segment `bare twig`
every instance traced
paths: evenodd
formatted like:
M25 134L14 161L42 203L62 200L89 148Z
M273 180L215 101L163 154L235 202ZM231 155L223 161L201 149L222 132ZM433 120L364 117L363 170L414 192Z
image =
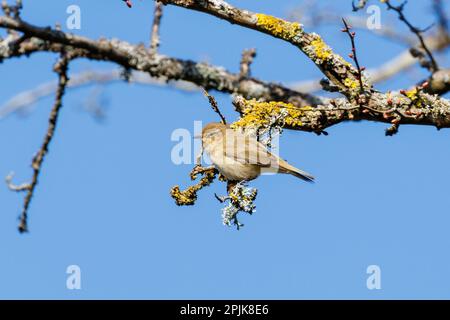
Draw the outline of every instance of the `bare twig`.
M21 233L28 231L27 220L29 207L36 188L44 159L54 135L58 119L60 110L62 106L62 99L64 95L68 79L67 72L70 59L67 55L63 55L54 68L59 77L58 88L56 93L55 102L50 114L48 128L42 144L36 155L33 158L32 163L33 175L30 183L15 187L11 183L12 176L7 177L7 182L9 187L16 191L26 191L23 208L20 218L20 222L18 228Z
M412 25L412 24L406 17L403 11L407 1L405 1L401 4L397 6L392 5L389 0L384 1L387 6L389 10L394 10L398 15L399 19L407 25L411 32L415 34L418 38L422 48L424 49L430 61L430 65L426 67L433 73L439 70L439 67L431 51L428 47L426 43L422 34L431 28L429 27L425 29L420 29Z
M23 183L19 185L15 185L12 181L14 176L14 172L12 172L6 176L5 181L8 187L11 191L20 192L29 190L31 186L30 183Z
M337 13L334 7L325 8L318 5L321 0L309 0L290 11L288 16L290 20L301 21L303 25L316 28L320 26L340 24L342 20L342 14ZM399 32L398 28L393 23L383 22L383 28L377 28L367 29L367 17L363 16L348 15L344 17L349 24L355 29L359 29L363 31L372 33L376 35L392 41L398 44L400 42L412 47L416 42L416 38L414 35L406 34L403 32Z
M410 50L405 50L390 60L385 62L378 67L371 69L367 69L366 74L374 84L388 80L402 72L407 70L414 66L417 61L411 54ZM297 82L290 85L291 88L297 91L313 93L322 89L320 82L319 84L320 79L316 79L314 80L310 80ZM450 46L450 38L438 36L432 36L425 38L427 45L432 51L441 52ZM441 92L438 94L442 94L446 92ZM427 89L432 89L432 87Z
M243 78L248 78L250 75L250 67L256 55L256 49L252 48L253 49L247 49L243 51L240 66L240 77Z
M152 28L150 46L150 52L152 53L156 53L159 47L160 43L160 36L159 31L162 17L163 13L163 4L159 1L155 1L154 18L152 26Z
M221 119L221 122L224 124L226 124L226 120L222 113L221 112L218 106L217 102L214 97L209 94L206 90L204 90L204 94L208 99L211 106L213 110L213 111L217 113Z
M342 19L344 26L345 27L341 30L344 32L348 35L351 42L352 50L351 48L352 52L349 55L350 58L354 60L356 66L358 71L358 77L360 88L360 93L364 93L364 87L363 80L362 81L363 74L362 73L365 68L361 67L358 60L356 48L355 39L356 33L352 31L351 32L351 28L348 24L344 18Z

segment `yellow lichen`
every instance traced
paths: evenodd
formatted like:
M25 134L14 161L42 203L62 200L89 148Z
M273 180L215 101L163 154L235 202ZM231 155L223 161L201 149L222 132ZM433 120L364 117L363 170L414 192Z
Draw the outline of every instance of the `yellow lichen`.
M314 40L310 43L313 48L315 56L314 58L324 61L326 61L332 54L333 53L330 47L324 42L320 36L316 36Z
M411 100L411 105L413 105L417 107L422 107L423 101L420 96L420 92L422 92L417 88L415 88L410 90L404 91L404 95Z
M286 125L293 127L298 127L302 126L301 118L305 113L305 111L309 111L313 109L311 106L297 107L290 103L279 102L275 101L265 102L259 102L254 99L250 100L244 100L244 107L242 110L242 115L240 119L231 125L232 128L256 128L265 127L271 125L271 121L276 117L283 113L286 114L280 120Z
M195 167L192 171L190 175L192 180L196 180L199 174L204 175L197 184L191 186L184 190L180 190L179 186L174 186L170 191L171 196L175 200L176 204L180 206L187 205L193 205L197 199L197 192L204 187L209 186L213 181L216 177L216 171L212 168L207 168Z
M256 14L257 18L257 26L258 26L267 31L274 36L288 40L290 40L296 36L301 30L301 25L296 22L289 22L269 15L261 14Z
M344 83L345 87L351 90L359 89L360 88L360 84L357 80L349 79L351 78L346 78L344 81Z
M417 88L414 88L414 89L406 91L405 94L411 101L413 101L417 99L418 99L418 92Z

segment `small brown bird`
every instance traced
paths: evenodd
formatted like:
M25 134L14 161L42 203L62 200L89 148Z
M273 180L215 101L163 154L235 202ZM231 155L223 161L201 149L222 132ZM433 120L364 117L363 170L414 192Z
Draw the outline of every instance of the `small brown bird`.
M205 150L212 162L222 175L229 181L247 181L255 179L263 172L276 172L280 173L291 174L303 180L311 182L315 180L313 176L289 164L285 161L277 156L269 152L264 145L253 136L238 130L231 129L229 125L225 125L221 123L209 123L202 129L202 152L197 160L197 164Z

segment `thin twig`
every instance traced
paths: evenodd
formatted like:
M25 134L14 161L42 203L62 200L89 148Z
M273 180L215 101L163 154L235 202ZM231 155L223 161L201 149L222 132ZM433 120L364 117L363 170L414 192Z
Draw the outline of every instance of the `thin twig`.
M160 45L160 36L159 31L162 17L163 13L163 4L159 1L155 1L154 16L151 35L150 46L150 52L153 54L157 53L157 51Z
M31 186L30 183L25 183L18 185L17 185L12 182L14 176L14 172L9 173L5 179L5 181L9 190L16 192L20 192L29 190Z
M356 33L351 31L351 27L348 24L344 18L342 18L342 20L344 24L344 29L342 29L342 32L345 32L349 37L351 42L352 50L351 54L348 56L353 59L357 68L358 74L358 79L360 86L360 93L364 93L364 86L362 78L362 73L364 69L364 68L360 66L357 55L355 40Z
M422 34L431 28L432 26L422 30L412 25L410 21L405 16L403 11L407 1L405 1L401 4L399 6L395 6L390 3L390 0L386 0L385 2L389 10L394 10L398 15L400 20L404 22L407 25L411 32L415 34L418 38L422 48L424 49L426 53L429 58L431 65L427 68L433 73L439 70L439 67L431 51L426 44Z
M256 56L256 49L252 48L253 49L247 49L243 51L241 60L240 65L240 78L246 78L250 77L250 67L253 62L253 61Z
M46 154L47 154L50 143L53 139L60 110L62 106L62 98L63 98L68 80L67 72L70 59L67 55L62 55L61 58L55 66L54 70L59 76L58 86L55 98L55 102L50 114L48 128L42 144L38 152L33 158L32 163L33 175L30 183L18 186L16 191L26 191L23 208L18 229L22 233L28 231L27 223L28 211L35 189L37 185L43 162ZM10 175L7 179L9 187L13 186L11 182L12 177Z
M226 120L222 113L221 112L218 106L217 102L214 97L209 94L206 90L202 90L204 91L204 95L207 97L212 108L219 116L221 118L221 122L224 124L226 124Z
M121 0L126 3L126 4L130 9L132 7L132 3L131 0Z

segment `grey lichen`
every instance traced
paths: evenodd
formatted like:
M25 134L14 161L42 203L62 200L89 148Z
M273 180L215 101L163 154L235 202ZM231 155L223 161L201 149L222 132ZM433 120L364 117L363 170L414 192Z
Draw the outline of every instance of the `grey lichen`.
M235 225L238 229L243 226L238 220L237 216L239 212L244 212L249 214L253 214L256 210L256 205L255 207L254 201L257 195L257 188L248 187L245 182L239 182L231 189L228 198L229 202L222 210L222 216L223 224L228 226Z

